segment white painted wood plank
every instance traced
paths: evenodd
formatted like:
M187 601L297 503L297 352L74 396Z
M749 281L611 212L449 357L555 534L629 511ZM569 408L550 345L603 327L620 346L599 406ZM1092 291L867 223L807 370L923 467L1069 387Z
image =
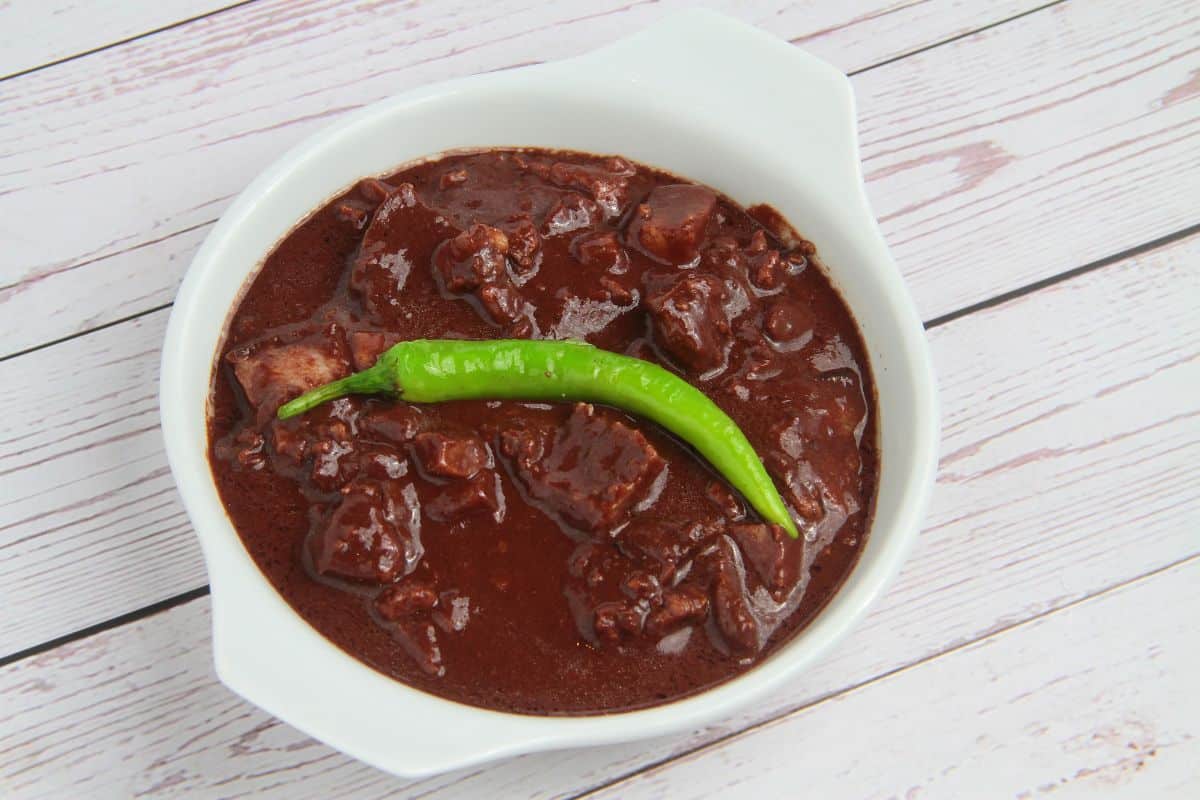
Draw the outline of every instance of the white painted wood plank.
M1200 377L1200 322L1192 311L1200 277L1190 266L1200 255L1200 236L951 323L931 333L946 408L945 457L929 525L896 585L849 639L787 691L738 716L694 734L627 745L527 757L423 781L418 788L429 797L510 796L565 797L693 749L718 738L1050 611L1200 551L1200 433L1193 389ZM221 796L305 792L324 797L377 797L419 791L342 757L241 703L214 682L209 669L206 599L12 665L0 674L0 709L9 708L16 725L1 717L0 752L0 781L46 781L47 793L72 782L94 797L121 796L167 783L176 792L219 785ZM92 561L92 581L104 591L89 596L86 583L42 596L40 611L48 621L65 599L103 605L111 593L125 593L140 580L107 581L101 563ZM138 544L110 543L127 563L146 556ZM16 586L20 575L0 574L0 586Z
M857 78L865 180L882 228L927 320L1200 223L1200 4L1188 1L1145 3L1130 0L1064 3L947 47L925 52Z
M204 570L164 462L157 424L156 393L158 350L166 314L162 312L0 364L0 385L19 387L0 397L0 584L11 588L10 613L0 619L0 654L10 653L204 584ZM1184 264L1200 252L1200 236L1129 265L1056 288L1060 308L1027 320L1029 301L1004 309L1000 324L1021 329L1007 341L997 343L993 326L957 323L934 333L945 413L942 481L937 498L947 511L931 518L931 525L953 524L966 509L988 508L1018 499L1036 509L1039 495L1050 486L1083 491L1126 453L1118 445L1106 459L1068 460L1045 477L1006 484L1010 495L997 495L990 473L1011 458L1041 459L1043 428L1065 434L1058 412L1071 411L1085 446L1107 439L1101 418L1088 416L1088 410L1142 409L1137 395L1092 396L1101 387L1152 378L1167 386L1165 408L1157 398L1149 404L1159 425L1170 426L1188 407L1169 404L1184 403L1200 331L1193 304L1200 278ZM1029 518L1018 513L1003 530L971 530L979 538L1013 537L1021 545ZM1136 307L1169 326L1148 331L1130 309ZM1068 523L1079 510L1069 506L1052 512ZM1135 556L1156 564L1163 553L1145 549ZM1147 478L1170 461L1144 464ZM1180 480L1196 468L1181 461ZM1150 433L1167 445L1170 430ZM1046 372L1027 368L1047 357ZM1046 574L1038 569L1028 579L1034 583ZM1086 539L1092 532L1084 527L1075 534Z
M0 78L48 64L153 31L231 5L234 0L76 0L0 0Z
M602 45L663 15L679 3L543 3L527 0L452 5L344 5L330 0L264 0L74 62L9 81L0 103L0 227L8 246L0 265L0 356L168 302L202 235L238 191L283 150L344 111L419 84L517 64L565 57ZM1035 7L1041 0L1013 0L984 4L944 0L922 3L881 0L791 5L776 0L742 3L727 1L712 5L802 44L846 70L856 69ZM893 63L860 89L867 126L914 128L913 107L925 94L944 125L964 104L985 114L991 100L967 84L957 84L952 99L937 87L950 83L947 72L964 70L978 85L998 70L1024 86L1046 78L1031 61L1004 63L1015 42L1057 36L1063 24L1056 15L1051 22L1005 39L959 42L915 72ZM901 205L950 193L950 206L970 200L953 193L956 177L929 182L929 169L907 182L900 173L906 170L889 160L882 168L910 191ZM1133 88L1146 103L1180 79L1169 64L1133 81ZM936 165L945 159L936 144L904 145L903 159ZM1177 5L1150 17L1178 24L1183 13ZM63 207L71 207L72 235L57 233ZM1079 35L1068 35L1060 45L1060 57L1077 47ZM1098 15L1083 8L1070 18L1074 26ZM1001 283L980 272L979 292ZM1086 55L1070 74L1087 73L1092 67ZM1167 50L1179 49L1188 32L1180 29ZM1168 118L1158 113L1144 123L1155 129ZM1177 159L1178 147L1166 149L1158 161ZM1029 113L1038 104L1027 98L1022 107ZM1041 14L1014 23L1023 29ZM936 298L935 309L957 300Z
M880 798L1053 797L1195 798L1200 792L1200 701L1194 678L1200 659L1200 631L1194 610L1200 606L1200 559L912 668L590 795L595 800L750 798L799 796L828 797Z
M27 647L206 583L200 553L166 465L159 428L157 395L159 351L167 315L161 313L0 364L0 413L13 415L0 422L0 591L10 627L0 634L0 656Z

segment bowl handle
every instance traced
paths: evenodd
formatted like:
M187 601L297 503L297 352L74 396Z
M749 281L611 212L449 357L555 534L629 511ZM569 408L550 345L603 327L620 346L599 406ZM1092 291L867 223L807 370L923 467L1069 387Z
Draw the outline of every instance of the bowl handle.
M746 123L741 126L750 146L777 147L780 127L787 131L793 164L816 184L849 196L858 195L869 218L873 221L866 204L858 151L855 100L849 79L834 66L768 33L732 18L708 10L692 10L671 15L646 29L568 62L594 79L625 82L631 91L648 92L671 98L673 103L726 104L731 115L740 115Z

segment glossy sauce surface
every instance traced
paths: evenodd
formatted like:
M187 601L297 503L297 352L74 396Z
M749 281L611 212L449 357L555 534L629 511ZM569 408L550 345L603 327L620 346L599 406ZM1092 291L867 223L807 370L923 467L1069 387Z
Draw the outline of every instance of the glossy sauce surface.
M701 690L750 668L806 623L840 585L863 545L876 479L873 387L856 326L815 263L815 251L766 208L744 210L708 189L622 159L541 150L460 154L411 167L383 181L368 179L316 212L276 246L234 313L215 375L209 458L227 511L256 563L289 603L324 635L371 666L415 687L462 702L522 713L565 714L643 708ZM346 398L284 423L273 418L278 405L310 387L367 366L391 343L411 338L573 338L663 364L702 389L736 421L761 455L805 536L796 541L760 521L704 461L656 426L613 409L583 405L477 401L418 406L376 398Z

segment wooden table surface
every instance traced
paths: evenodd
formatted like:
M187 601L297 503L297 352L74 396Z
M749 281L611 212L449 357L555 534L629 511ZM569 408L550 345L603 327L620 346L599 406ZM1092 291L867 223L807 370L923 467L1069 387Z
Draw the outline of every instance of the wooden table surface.
M164 461L156 403L159 350L173 295L193 253L233 196L276 155L345 110L440 79L571 56L644 26L681 4L632 0L382 2L326 0L0 0L0 245L0 798L244 797L875 798L1200 797L1200 4L1193 0L828 0L712 3L830 61L853 76L870 199L929 330L945 412L940 474L927 524L898 581L851 636L788 690L709 728L648 742L530 756L409 783L350 760L242 701L215 681L209 654L209 604L204 566Z

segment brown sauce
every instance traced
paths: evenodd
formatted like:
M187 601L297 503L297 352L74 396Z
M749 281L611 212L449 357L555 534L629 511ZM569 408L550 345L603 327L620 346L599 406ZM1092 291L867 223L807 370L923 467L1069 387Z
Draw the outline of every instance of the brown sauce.
M745 210L710 190L621 158L532 150L459 154L409 167L383 181L367 179L314 213L275 247L233 314L213 381L209 458L223 502L246 547L267 578L302 617L345 651L402 682L463 703L522 713L572 714L644 708L696 692L748 670L805 625L844 581L864 542L876 483L874 392L856 324L816 264L814 250L766 206ZM407 338L573 338L665 365L700 388L736 421L759 452L805 535L796 541L760 521L705 462L655 425L607 407L478 401L419 406L377 398L346 398L284 423L273 418L278 405L314 385L369 365L386 346Z

